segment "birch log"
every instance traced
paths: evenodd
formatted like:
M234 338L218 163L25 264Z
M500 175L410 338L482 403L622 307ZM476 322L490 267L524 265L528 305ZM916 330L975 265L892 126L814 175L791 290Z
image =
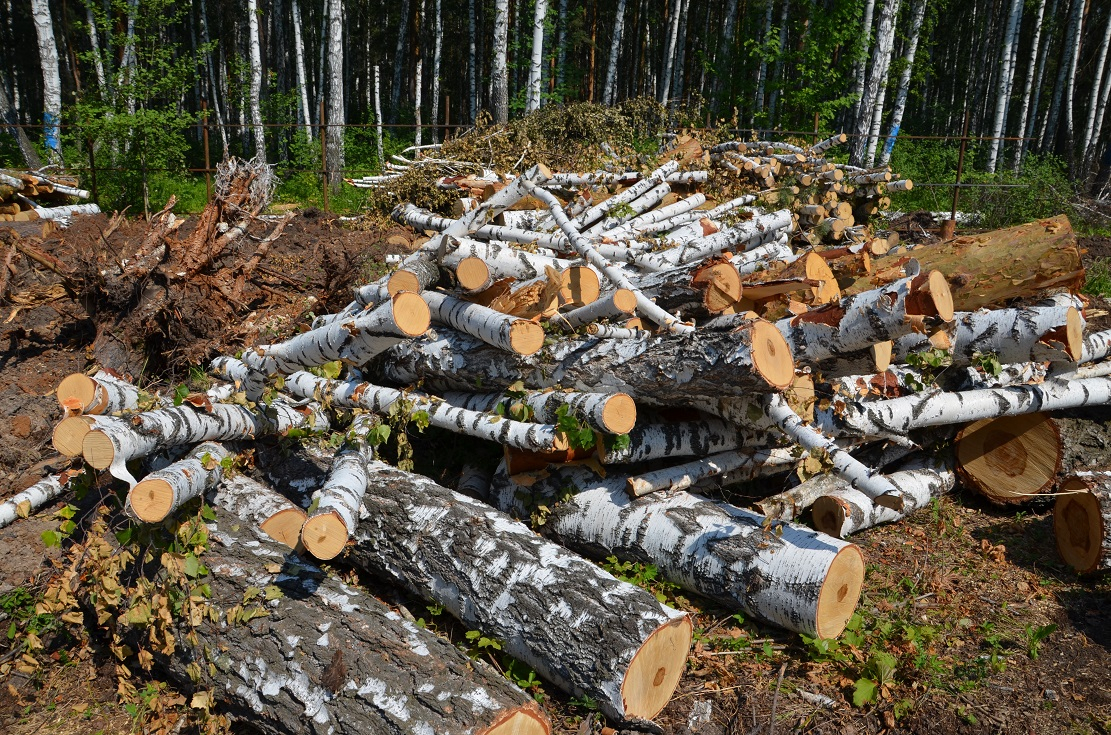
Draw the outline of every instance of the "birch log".
M860 548L791 524L765 529L762 516L680 491L653 494L633 501L626 493L627 477L612 475L601 481L586 467L567 467L523 488L504 473L504 466L496 473L491 490L493 503L504 510L528 513L521 498L533 497L536 503L562 495L561 488L572 483L578 490L572 498L555 506L541 531L564 545L592 556L613 556L656 566L663 577L695 592L790 630L829 639L840 634L855 608L863 582L864 563Z
M104 370L98 370L92 377L82 373L74 373L67 376L60 382L56 391L56 396L59 403L68 413L89 414L111 414L123 411L135 410L138 406L142 393L140 389L125 380Z
M543 677L575 696L590 696L613 721L654 717L667 703L684 668L693 631L687 614L665 607L650 593L618 580L585 559L541 539L528 528L484 504L444 488L425 478L376 462L371 465L367 502L375 511L360 527L346 560L398 582L421 595L443 605L464 624L504 641L504 651L535 668Z
M66 492L70 483L82 474L81 470L70 469L59 474L44 478L0 503L0 529L12 524L17 518L27 517L52 502Z
M812 509L813 526L823 533L839 538L881 524L901 520L914 511L926 507L935 498L951 490L955 484L955 476L951 466L944 460L929 458L914 462L912 466L888 475L889 480L897 487L905 501L904 507L899 511L876 504L865 495L842 482L814 502Z
M560 407L567 406L570 415L583 419L594 430L608 434L619 435L628 433L636 423L637 417L636 405L631 397L623 393L608 394L558 390L543 391L526 391L507 393L475 393L456 391L446 392L442 398L450 404L473 411L486 413L495 412L499 404L504 407L502 414L508 417L516 415L515 405L527 407L534 421L547 424L558 424Z
M997 504L1011 504L1024 502L1053 489L1060 468L1063 452L1061 435L1052 419L1040 412L1014 416L982 419L967 426L958 433L955 446L958 472L963 484Z
M780 210L766 215L758 215L752 219L680 246L657 252L633 256L629 261L641 268L652 271L666 270L728 251L745 251L772 242L782 231L789 231L793 225L790 210Z
M632 339L564 339L531 357L521 357L493 348L484 348L479 340L448 329L438 329L419 339L394 347L371 367L390 381L406 385L422 379L429 388L447 390L472 390L478 380L485 389L503 390L520 379L530 390L560 386L590 392L623 392L638 400L656 404L687 403L694 395L741 395L789 386L795 379L793 362L781 334L769 323L756 320L731 333L645 336Z
M372 425L367 414L361 414L353 421L348 433L349 440L334 456L327 479L314 496L311 512L301 530L301 541L306 550L322 561L333 559L341 552L358 525L359 513L368 482L368 465L374 460L374 452L365 435Z
M517 421L488 412L469 410L432 396L414 391L405 393L397 389L377 386L352 379L343 381L320 378L306 372L297 372L286 379L286 389L293 395L303 399L317 399L334 406L348 408L363 408L383 415L397 401L407 401L412 411L425 411L432 426L529 451L546 451L567 449L568 444L565 435L553 423L541 424Z
M774 447L766 449L752 449L723 452L683 464L629 477L627 481L628 493L635 498L654 492L669 490L681 490L700 485L714 477L716 485L722 485L751 480L764 474L773 474L787 469L799 459L798 452L791 448Z
M1111 485L1111 472L1079 472L1062 481L1059 489L1060 493L1054 507L1053 519L1056 544L1062 559L1080 573L1104 571L1111 569Z
M282 433L294 428L305 427L321 429L328 426L327 418L316 405L297 409L282 401L274 401L265 411L249 409L240 405L212 404L197 407L187 405L138 413L125 422L121 420L99 423L86 434L82 442L82 455L95 469L108 469L112 475L134 486L137 482L127 469L125 463L164 447L210 441L253 439L264 434Z
M662 308L672 313L704 312L714 314L724 311L741 299L743 290L740 274L736 266L724 259L711 258L688 265L643 275L637 281L637 286Z
M422 294L435 321L477 338L490 345L524 356L535 354L544 345L544 329L536 322L502 313L478 304L460 300L442 293L430 291Z
M428 328L430 317L428 306L419 294L402 292L367 313L359 316L336 320L326 325L295 336L285 342L248 349L243 354L242 361L251 368L267 374L280 373L287 374L305 367L318 366L336 360L361 365L376 355L410 337L421 334Z
M702 457L744 447L759 447L775 443L775 437L765 432L707 417L701 420L670 422L641 422L629 434L630 442L623 448L604 447L599 450L600 461L604 464L631 464L656 459L687 457Z
M628 203L640 197L658 185L664 182L668 175L675 173L678 169L678 162L670 161L657 169L650 174L620 193L610 197L589 208L573 219L572 223L577 230L590 225L619 205Z
M226 477L217 485L213 500L215 504L235 514L257 528L273 540L295 550L299 546L301 529L307 517L304 510L266 484L242 474L237 474L233 477Z
M221 356L214 359L210 364L209 368L210 372L230 382L238 389L243 390L248 401L258 402L265 390L266 376L262 371L253 369L238 359L226 356Z
M205 442L198 445L184 457L165 468L148 474L129 491L127 500L132 510L139 519L147 523L159 523L193 498L199 497L220 482L224 476L221 461L230 454L222 445L214 442Z
M409 735L445 732L475 735L546 735L551 729L534 701L482 662L473 661L451 643L407 621L371 597L325 575L318 567L264 538L256 539L238 517L218 508L217 523L209 527L212 541L204 556L214 611L241 608L247 591L274 585L285 594L260 609L266 613L245 623L228 620L223 613L191 630L183 619L175 635L180 652L156 660L186 691L217 691L224 712L266 735L296 732L314 735L388 732ZM264 562L282 567L276 574L263 570Z
M636 296L633 292L626 289L620 288L601 296L596 300L586 305L567 312L554 314L549 321L561 328L572 331L588 323L605 319L616 318L626 319L635 312L637 304Z

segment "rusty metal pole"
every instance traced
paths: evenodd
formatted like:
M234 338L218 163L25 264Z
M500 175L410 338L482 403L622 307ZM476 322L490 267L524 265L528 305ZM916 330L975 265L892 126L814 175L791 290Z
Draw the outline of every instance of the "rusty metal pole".
M814 114L814 128L813 133L812 146L818 142L819 134L819 125L820 119L819 112L816 111Z
M445 119L442 139L445 143L450 137L450 95L445 95Z
M322 157L322 185L323 208L326 213L329 211L329 194L328 190L330 185L327 161L327 124L325 106L325 102L323 97L320 102L320 112L319 114L320 126L319 138L321 143Z
M94 148L90 137L86 134L85 139L86 148L89 161L89 165L91 180L91 188L93 201L99 205L99 197L95 161Z
M206 202L212 202L212 188L210 158L208 123L207 100L203 98L201 100L202 118L203 122L202 127L202 135L205 171L206 187Z
M957 210L964 163L968 139L968 131L971 109L966 109L960 148L959 152L956 176L950 219L942 223L940 235L942 240L952 239L955 233L956 220L955 216Z

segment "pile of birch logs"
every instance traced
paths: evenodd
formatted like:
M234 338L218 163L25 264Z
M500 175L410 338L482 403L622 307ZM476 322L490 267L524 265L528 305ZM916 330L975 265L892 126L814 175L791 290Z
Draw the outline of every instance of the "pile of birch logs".
M76 178L66 176L50 175L42 171L24 172L0 169L0 222L16 222L38 220L66 220L74 214L94 214L100 211L96 204L68 204L73 199L89 199L91 195L89 191L80 188Z
M1033 497L1055 486L1059 437L1043 412L1111 401L1110 333L1084 334L1083 271L1071 226L1063 217L926 247L900 246L873 261L848 248L824 250L800 236L790 210L762 211L749 196L703 210L700 192L663 204L686 175L673 160L606 198L582 193L609 174L554 173L539 165L487 189L454 219L402 205L394 216L430 238L386 276L359 288L345 310L316 318L310 330L211 363L215 387L174 404L108 372L67 377L57 394L67 415L54 432L55 448L129 483L127 511L144 522L159 522L204 494L269 540L322 559L342 559L437 603L569 693L590 696L613 721L653 717L665 706L679 680L692 636L689 617L584 560L609 556L646 563L684 588L789 630L837 637L854 611L864 579L864 555L843 536L880 523L897 521L961 482L1005 503ZM429 691L453 692L453 662L431 658L432 645L400 622L385 633L422 658L417 671L345 670L324 691L319 689L327 658L297 635L258 664L229 663L220 682L235 706L297 719L300 709L264 706L257 691L295 696L321 727L366 706L405 732L422 732ZM397 416L502 445L498 467L471 467L453 491L376 458L375 437ZM297 435L341 437L338 451L304 438L299 453L319 470L307 481L268 476L269 485L224 471L237 452L296 430ZM548 724L521 699L488 681L468 715L455 706L437 730L545 732ZM321 640L361 647L376 604L347 590L318 594L350 618L329 618ZM72 477L48 478L0 507L0 522L58 497ZM749 511L712 498L722 486L750 480L768 495ZM252 635L230 625L220 636L246 660ZM317 599L306 594L289 603L291 616L310 615ZM1104 494L1096 496L1104 535L1110 518ZM1074 509L1068 528L1098 522ZM815 531L794 521L811 505ZM776 494L790 471L805 481ZM935 440L955 435L952 450L936 448ZM515 518L534 521L547 541ZM540 209L512 209L528 198ZM244 575L245 559L226 562Z

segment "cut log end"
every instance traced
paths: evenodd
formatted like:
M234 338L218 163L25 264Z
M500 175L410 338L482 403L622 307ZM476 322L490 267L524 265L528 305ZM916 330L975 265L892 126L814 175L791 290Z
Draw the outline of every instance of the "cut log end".
M336 512L327 512L311 517L306 521L301 529L300 537L303 545L312 555L321 560L331 560L341 553L349 537L349 530Z
M848 517L848 510L840 499L833 496L823 496L816 499L811 507L811 525L820 532L840 539L845 521Z
M81 373L74 373L63 378L56 391L57 400L63 408L80 405L82 413L92 413L93 403L95 399L97 383L90 377Z
M704 289L703 298L703 304L709 313L720 313L741 299L743 289L741 279L736 267L728 263L717 263L698 272L692 280L693 285Z
M633 291L619 287L613 294L612 300L615 307L625 314L631 314L635 311L637 304L636 296Z
M980 420L964 428L957 436L956 451L958 471L964 483L994 502L1002 504L1020 503L1049 490L1053 484L1060 466L1062 454L1060 434L1054 422L1043 414L1024 415Z
M83 440L90 430L88 420L83 416L71 416L64 419L55 427L52 437L52 443L55 449L64 456L75 457L82 454Z
M1058 497L1054 508L1053 521L1057 548L1061 558L1079 573L1095 572L1100 566L1105 538L1103 511L1098 497L1092 492L1087 483L1078 478L1071 478L1061 483L1060 492L1067 493Z
M795 378L795 365L790 349L784 337L774 325L761 321L754 323L751 343L752 361L757 371L769 384L778 389L784 389L791 385Z
M456 267L455 274L461 288L468 292L478 291L489 285L491 280L491 275L488 265L479 257L468 257L461 260Z
M155 523L163 521L173 508L174 494L173 488L166 480L156 479L145 479L137 484L130 492L128 498L132 509L139 519L147 523Z
M692 641L693 628L689 616L684 616L662 626L653 633L635 655L627 671L621 688L622 698L626 716L650 720L661 711L670 699L683 672Z
M115 458L115 447L109 438L101 431L93 429L87 432L82 441L82 448L81 453L89 464L96 469L103 470L111 466Z
M509 341L512 350L518 354L526 356L534 354L540 350L544 341L544 332L541 325L524 319L521 319L513 322L510 328Z
M929 294L938 315L943 321L948 322L953 321L955 314L954 303L950 287L943 274L939 270L934 270L929 273L927 281Z
M275 541L293 549L297 548L301 539L301 533L307 519L305 512L297 508L286 508L274 514L260 524L260 529Z
M637 414L635 402L629 395L622 393L616 393L607 399L602 411L602 423L606 430L617 435L626 434L635 426Z
M562 287L565 296L573 306L584 306L597 300L601 293L601 283L596 271L586 266L571 266L561 273Z
M1081 359L1083 351L1083 339L1084 321L1079 311L1075 307L1070 307L1067 312L1066 323L1063 336L1065 345L1066 352L1073 360L1078 361Z
M414 273L404 270L399 270L391 274L387 282L387 291L391 298L404 291L419 292L423 290L422 284Z
M816 635L820 638L835 638L841 634L856 608L863 585L865 574L865 565L863 555L859 547L855 545L848 545L836 554L830 566L820 591L816 614Z
M507 712L489 727L478 732L477 735L550 735L551 729L547 720L535 705L528 705Z
M431 322L431 315L429 307L419 293L410 291L402 291L392 297L392 306L394 322L402 333L410 337L420 336L426 332Z

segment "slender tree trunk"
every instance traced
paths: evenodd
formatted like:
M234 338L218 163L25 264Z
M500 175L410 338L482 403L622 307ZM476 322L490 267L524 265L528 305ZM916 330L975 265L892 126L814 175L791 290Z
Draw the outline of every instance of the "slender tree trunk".
M475 0L468 0L469 15L468 20L469 45L468 64L469 118L473 125L477 119L479 105L478 98L480 86L477 77L478 70L477 63Z
M1105 70L1109 44L1111 40L1111 13L1109 13L1106 30L1101 45L1093 82L1087 121L1081 141L1082 147L1083 175L1087 175L1090 165L1094 158L1099 128L1096 124L1097 116L1101 125L1106 101L1106 95L1101 88Z
M258 9L257 0L247 0L248 28L248 40L250 71L249 103L255 152L256 156L264 163L266 162L266 146L261 116L260 103L262 76L262 67L259 34Z
M556 89L561 98L567 95L565 91L568 37L568 0L559 0L558 13L558 32L556 78Z
M685 92L685 73L686 43L690 0L683 0L679 20L679 34L672 83L672 96L677 99L683 99Z
M877 46L877 51L885 50L887 59L883 69L882 80L877 90L876 98L873 109L871 125L869 131L866 158L866 164L869 168L874 165L875 155L879 140L887 88L887 80L890 67L890 59L894 43L894 24L893 26L890 40L886 46L881 38ZM894 14L897 21L899 5L901 0L896 3Z
M1007 26L1000 55L1000 73L997 86L996 103L991 135L993 139L990 144L986 170L994 174L1002 144L1000 137L1004 134L1009 95L1013 79L1014 71L1012 64L1012 50L1016 40L1016 28L1018 28L1022 12L1022 0L1012 0Z
M94 66L97 78L99 92L107 102L109 91L107 85L104 65L100 47L97 27L91 4L86 6L86 21L88 28L93 57Z
M1089 150L1090 158L1087 166L1093 165L1096 158L1100 153L1100 133L1102 129L1104 116L1111 96L1111 62L1104 70L1102 88L1099 92L1099 100L1096 118L1092 132L1092 136L1089 143Z
M32 13L38 44L39 56L43 81L43 121L44 143L52 163L62 163L60 138L61 94L61 84L58 53L54 34L52 18L48 0L32 0L31 5Z
M1087 8L1085 2L1079 2L1075 17L1076 21L1072 52L1067 74L1065 100L1065 117L1066 137L1070 174L1075 175L1075 159L1076 149L1074 115L1074 94L1077 70L1083 38L1083 26Z
M674 0L674 6L670 20L668 38L665 54L662 87L659 100L664 106L668 106L671 90L673 71L675 64L675 55L678 39L680 20L683 10L683 0Z
M861 55L854 65L853 84L850 94L854 97L851 120L855 126L860 116L861 102L865 87L867 62L871 52L872 30L875 0L866 0L861 25L862 34L860 40L862 44L862 51Z
M545 20L548 8L548 0L535 0L532 34L532 41L526 102L526 112L532 112L539 109L541 104L541 87L543 63L544 32Z
M901 74L892 115L890 132L879 161L881 167L888 164L900 127L908 94L910 81L912 76L916 52L926 8L926 0L916 0L913 10L911 25L910 36L906 53L906 66Z
M304 59L304 49L300 8L298 0L291 0L292 7L296 72L299 102L300 106L299 110L307 140L311 143L313 139L310 110Z
M394 57L393 82L391 93L391 120L395 124L398 120L400 105L400 96L402 84L402 72L404 64L406 44L409 26L410 0L402 0L401 10L396 49Z
M1057 128L1062 99L1066 85L1066 80L1077 43L1078 29L1081 21L1086 0L1073 0L1071 10L1069 23L1062 47L1062 54L1054 89L1053 100L1050 107L1047 120L1041 138L1041 150L1052 149L1057 136Z
M336 189L341 185L341 173L344 167L344 124L346 120L344 103L343 74L344 67L343 48L344 39L342 15L342 0L331 0L328 4L328 52L327 56L328 78L328 94L327 103L328 125L325 143L328 147L327 157L329 184Z
M126 100L128 113L133 115L135 111L135 98L133 86L133 74L136 63L135 46L135 19L139 10L139 0L128 0L125 43L123 58L117 80L118 84L126 86Z
M435 38L433 52L433 69L431 94L432 98L431 123L435 127L440 121L440 77L443 31L443 21L441 0L435 0ZM433 127L431 134L431 142L436 143L440 141L439 128Z
M900 0L884 0L878 24L876 49L873 55L871 67L861 102L850 158L851 164L859 166L866 160L865 156L871 140L870 135L872 130L877 99L882 101L881 89L886 86L888 69L894 41L895 22L897 17Z
M14 107L7 93L6 74L0 71L0 117L9 132L16 140L26 167L31 170L37 170L42 167L42 162L38 154L23 128L18 126L19 121Z
M755 116L761 114L764 109L766 80L767 76L767 59L766 55L768 39L771 35L773 10L773 0L767 0L764 29L759 49L760 62L757 75L755 106L751 120L755 125Z
M603 104L611 105L615 103L618 58L620 53L624 24L626 5L626 0L619 0L614 23L613 33L602 100Z
M1026 75L1025 86L1018 128L1019 135L1024 137L1032 134L1027 130L1028 120L1032 122L1037 114L1037 97L1031 111L1031 93L1034 86L1034 81L1037 77L1039 92L1041 85L1046 53L1041 44L1042 30L1045 5L1045 0L1039 0L1035 20L1034 31L1029 62ZM1022 161L1028 142L1024 139L1019 141L1014 159L1014 170L1017 174L1021 167Z
M491 105L494 122L500 124L506 124L508 120L508 107L509 103L507 57L507 51L509 28L509 0L495 0L495 14L493 38L494 48L494 58L491 76Z
M789 10L789 0L784 0L779 21L779 33L777 54L772 73L772 81L773 85L769 105L769 124L773 127L777 124L776 109L782 90L782 73L785 49L787 42L787 25Z
M216 122L221 141L224 158L228 155L228 143L227 132L220 102L221 90L217 82L216 72L214 67L210 48L211 44L208 26L206 0L200 0L200 11L201 39L206 49L205 54L205 63L208 81L209 93Z
M385 166L383 136L383 124L381 106L380 81L380 65L374 65L374 98L377 145L377 154L379 170L380 174L385 171Z

